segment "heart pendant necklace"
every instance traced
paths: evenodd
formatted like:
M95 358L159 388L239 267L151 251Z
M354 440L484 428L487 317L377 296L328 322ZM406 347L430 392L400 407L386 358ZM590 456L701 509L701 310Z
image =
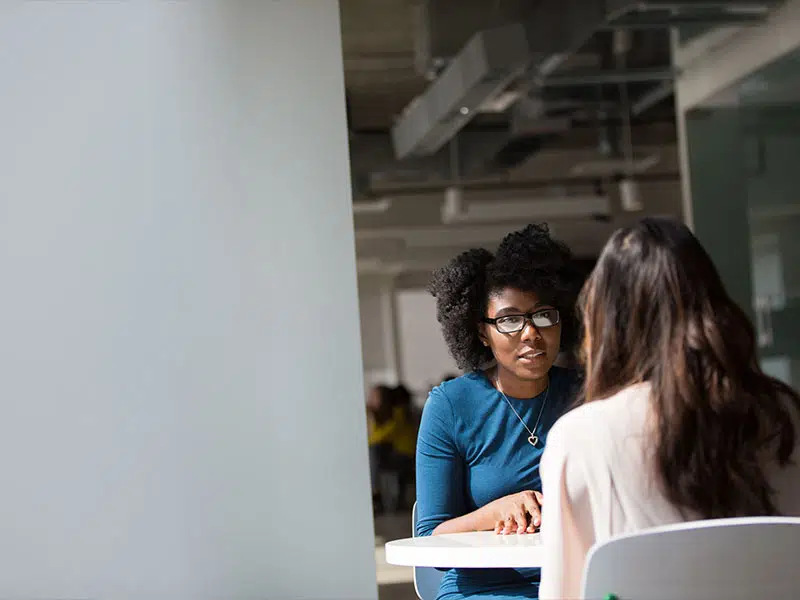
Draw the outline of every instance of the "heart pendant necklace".
M504 399L522 425L529 434L527 441L534 447L538 447L539 438L535 432L537 429L541 419L549 394L549 382L545 394L536 423L532 430L529 428L500 387L497 377L495 377L495 387Z

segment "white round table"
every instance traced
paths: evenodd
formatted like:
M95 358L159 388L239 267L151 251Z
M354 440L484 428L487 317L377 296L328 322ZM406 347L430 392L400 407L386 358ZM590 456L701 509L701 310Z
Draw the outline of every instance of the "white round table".
M539 534L507 535L498 535L493 532L472 532L395 540L385 544L386 561L390 564L404 566L450 568L522 568L541 567L543 560L543 549Z

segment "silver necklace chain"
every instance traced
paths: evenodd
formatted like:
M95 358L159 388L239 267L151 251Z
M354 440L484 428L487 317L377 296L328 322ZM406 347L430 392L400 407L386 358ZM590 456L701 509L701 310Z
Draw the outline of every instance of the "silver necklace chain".
M525 429L529 434L527 440L531 445L535 447L538 445L539 439L535 432L537 429L541 419L549 394L550 387L549 382L545 392L545 396L541 406L540 411L535 425L532 431L521 417L499 385L499 380L495 377L495 384L496 388Z

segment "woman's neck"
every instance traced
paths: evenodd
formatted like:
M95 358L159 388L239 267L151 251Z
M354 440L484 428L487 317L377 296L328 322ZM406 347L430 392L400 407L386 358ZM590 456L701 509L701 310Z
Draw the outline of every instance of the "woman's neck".
M533 380L525 380L521 379L506 369L498 365L491 374L490 379L495 387L507 396L518 398L532 398L544 392L549 384L549 376Z

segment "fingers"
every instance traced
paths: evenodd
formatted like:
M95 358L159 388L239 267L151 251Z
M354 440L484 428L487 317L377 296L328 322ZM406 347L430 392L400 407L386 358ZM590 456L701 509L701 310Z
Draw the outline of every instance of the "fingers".
M515 519L511 518L510 519L498 521L493 530L496 535L527 534L531 534L536 532L536 528L531 521L527 528L520 528Z
M531 516L531 525L538 528L541 524L541 514L538 499L535 492L532 494L526 494L523 496L524 508ZM526 529L529 524L526 522Z
M515 507L513 515L517 529L517 533L524 533L528 526L528 514L526 511L526 505L519 505Z
M504 499L513 501L503 506L495 521L494 532L500 535L534 533L541 524L541 506L543 502L543 496L541 492L535 491L526 491Z
M503 532L503 535L509 535L515 533L517 530L517 525L515 520L513 517L506 520Z
M539 522L536 526L537 528L541 526L541 517L542 511L541 507L543 506L543 496L542 492L537 491L533 491L540 508L540 513Z
M518 526L515 519L513 517L509 517L509 518L498 521L497 522L494 529L494 533L498 535L509 535L518 531Z
M534 495L536 500L539 505L540 509L540 516L541 514L541 506L543 506L543 493L534 490ZM532 521L528 528L528 533L534 533L537 527L541 525L540 521L534 525L535 520L533 518Z

